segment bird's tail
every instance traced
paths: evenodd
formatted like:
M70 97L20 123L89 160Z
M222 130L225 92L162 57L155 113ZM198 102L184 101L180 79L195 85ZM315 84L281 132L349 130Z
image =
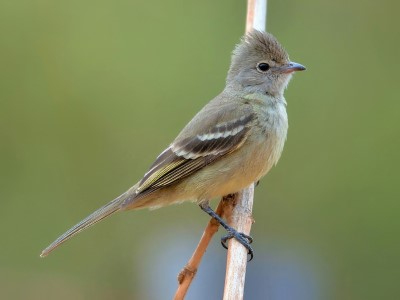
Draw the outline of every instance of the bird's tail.
M45 257L51 252L59 246L80 232L89 227L95 224L105 218L120 210L122 205L129 197L129 191L128 191L94 212L59 237L51 244L45 249L44 249L40 255L40 257Z

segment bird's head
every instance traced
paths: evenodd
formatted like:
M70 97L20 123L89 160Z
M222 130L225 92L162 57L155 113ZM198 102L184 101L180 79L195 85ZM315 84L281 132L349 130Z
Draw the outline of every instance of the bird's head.
M274 97L279 97L283 92L289 82L293 72L305 70L305 67L300 64L290 61L287 53L274 36L268 33L254 30L244 36L233 52L231 66L228 73L227 80L227 86L231 86L238 87L248 93L261 93L270 95Z

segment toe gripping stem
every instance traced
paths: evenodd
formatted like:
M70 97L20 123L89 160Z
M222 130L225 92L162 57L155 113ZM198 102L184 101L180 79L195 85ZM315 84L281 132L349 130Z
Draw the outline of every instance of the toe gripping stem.
M232 238L234 238L248 250L248 254L250 257L249 262L253 259L254 255L254 251L250 244L254 241L253 240L251 236L239 232L232 227L227 224L226 223L218 214L213 211L207 202L206 202L199 205L201 209L219 222L219 224L227 230L227 235L226 235L221 238L221 242L222 246L226 249L228 249L227 245L227 241Z

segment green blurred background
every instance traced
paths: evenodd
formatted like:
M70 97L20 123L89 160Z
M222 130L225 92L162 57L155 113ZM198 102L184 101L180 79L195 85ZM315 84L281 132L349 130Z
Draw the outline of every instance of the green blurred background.
M89 213L128 188L140 178L154 159L199 109L223 88L232 50L244 31L246 1L91 1L2 0L0 4L0 232L0 299L170 299L176 287L176 276L191 254L208 219L194 204L185 204L154 211L129 212L115 216L73 239L46 259L39 259L40 251L56 237ZM253 230L255 258L249 265L246 289L246 299L400 299L399 188L399 130L398 63L400 28L398 20L399 1L327 1L305 0L301 1L268 1L268 30L276 35L291 55L291 59L307 66L307 72L296 74L286 94L290 125L288 140L280 162L256 189ZM187 299L221 299L224 279L225 251L219 244L220 231L206 255Z

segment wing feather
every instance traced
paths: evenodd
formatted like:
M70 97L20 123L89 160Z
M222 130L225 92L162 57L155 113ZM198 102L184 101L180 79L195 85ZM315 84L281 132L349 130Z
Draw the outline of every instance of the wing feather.
M138 189L136 191L137 194L146 194L170 185L188 176L210 164L220 157L238 149L245 141L248 135L250 125L254 119L254 113L248 113L235 119L223 122L215 122L214 125L192 136L186 137L182 139L177 138L165 151L161 153L140 182Z

